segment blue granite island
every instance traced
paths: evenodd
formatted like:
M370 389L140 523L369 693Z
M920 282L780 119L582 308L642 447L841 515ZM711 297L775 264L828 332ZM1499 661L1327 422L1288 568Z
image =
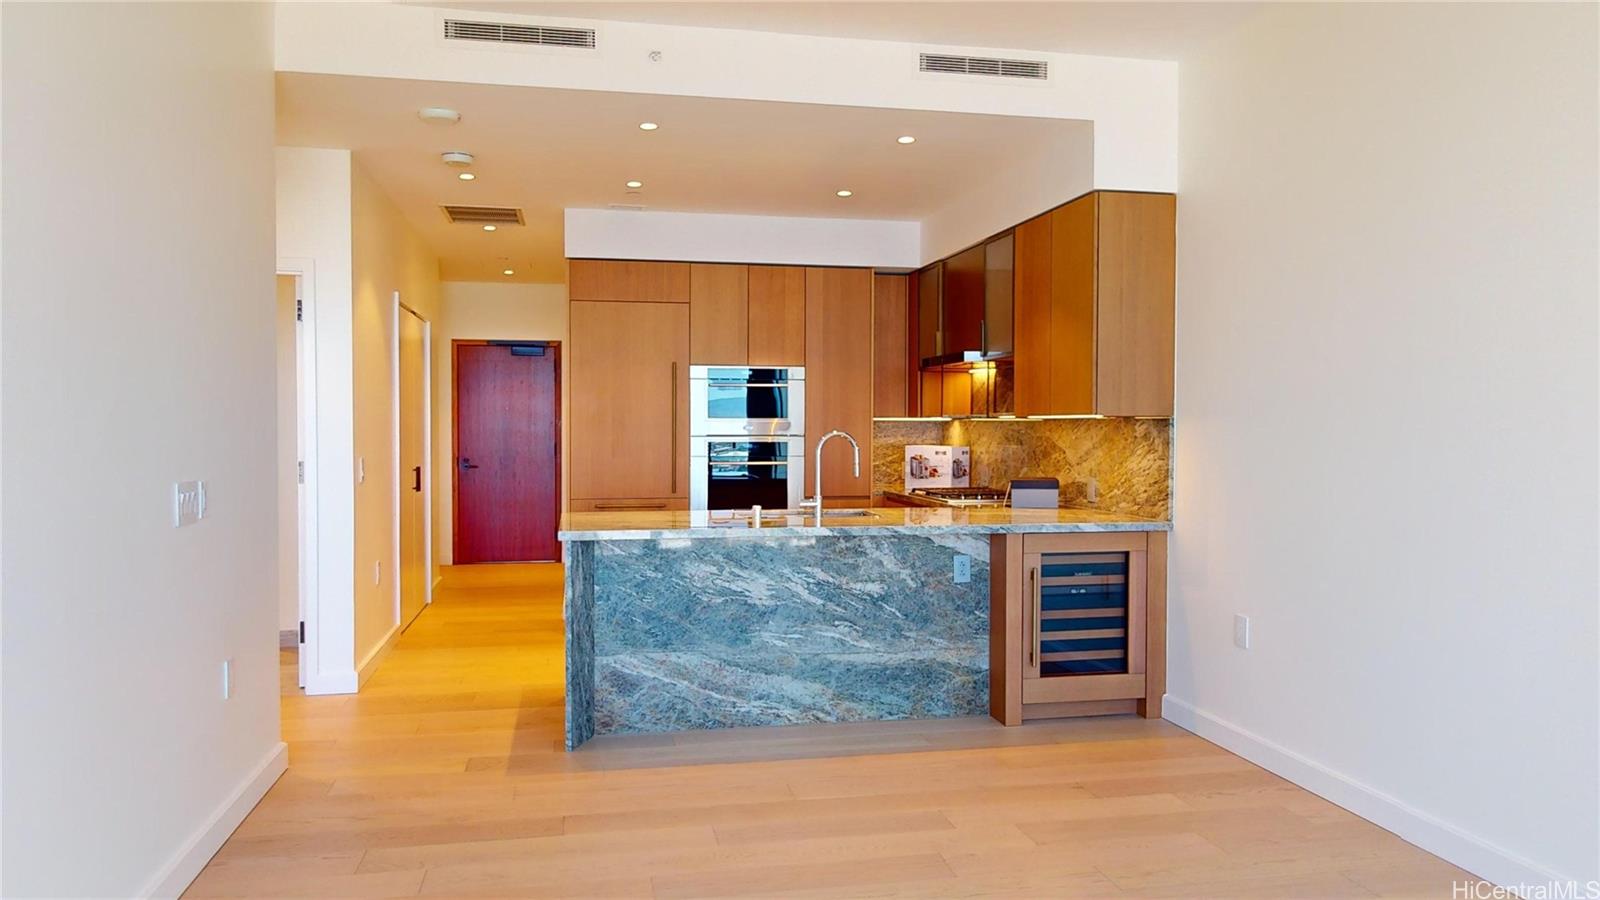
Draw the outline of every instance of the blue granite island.
M700 512L568 513L559 536L566 546L566 744L572 750L596 735L746 726L979 715L989 711L990 537L997 534L1166 530L1166 523L1084 510L1045 510L892 508L828 518L820 529L796 515L754 527L749 520ZM954 575L957 555L970 561L970 580L958 582Z

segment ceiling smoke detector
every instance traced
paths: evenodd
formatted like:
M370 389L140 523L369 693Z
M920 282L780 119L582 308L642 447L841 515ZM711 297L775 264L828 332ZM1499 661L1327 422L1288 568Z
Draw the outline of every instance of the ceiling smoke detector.
M474 161L474 156L470 153L459 151L452 151L441 153L441 160L447 165L453 167L463 167L470 166Z
M418 116L424 121L443 124L453 124L459 122L461 116L459 112L453 109L440 107L429 107L418 110Z

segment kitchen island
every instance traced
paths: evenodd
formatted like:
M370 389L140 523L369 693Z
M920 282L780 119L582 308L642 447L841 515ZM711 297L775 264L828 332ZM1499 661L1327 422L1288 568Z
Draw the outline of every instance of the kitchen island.
M559 534L566 547L566 744L572 750L597 735L765 725L979 715L990 711L990 547L994 535L1166 531L1168 523L1089 510L1049 510L891 508L834 511L817 528L811 516L772 515L756 527L749 517L678 511L569 513Z

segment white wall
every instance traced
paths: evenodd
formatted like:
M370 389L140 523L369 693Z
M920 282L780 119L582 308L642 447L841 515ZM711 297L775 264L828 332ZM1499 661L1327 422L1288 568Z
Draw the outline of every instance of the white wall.
M965 185L949 184L941 208L921 222L920 265L950 256L981 240L1095 189L1093 128L1090 123L1078 123L1074 133L1060 140L1014 148L1005 167L982 173Z
M350 151L339 149L277 148L275 152L276 210L276 248L279 259L312 268L307 296L310 313L305 325L314 331L316 366L316 445L307 452L314 463L317 541L315 618L308 623L306 690L310 693L352 692L357 687L353 604L355 515L352 248L352 164Z
M437 258L361 165L353 165L350 193L353 295L353 448L366 476L355 485L354 534L355 574L354 587L355 655L358 672L369 675L371 664L400 627L396 589L398 583L395 412L396 332L394 295L426 321L437 318L439 291Z
M565 253L568 258L609 258L837 266L918 267L922 265L921 226L917 221L791 217L568 208L565 212Z
M271 9L255 4L3 4L3 87L3 410L3 651L3 774L0 893L10 897L176 894L282 770L286 753L279 739L275 553ZM173 527L173 484L204 478L209 501L206 519L180 530ZM234 696L223 699L221 671L226 658L234 662Z
M940 47L923 44L622 22L520 17L499 11L472 15L495 20L584 25L598 29L598 51L463 46L440 38L442 10L412 5L344 3L279 3L276 65L286 71L635 92L1035 116L1093 121L1095 188L1166 191L1175 188L1177 149L1177 65L1171 62L1023 51ZM1051 77L1044 85L981 77L929 75L917 72L917 52L929 49L1042 59L1049 62ZM663 51L660 63L649 60L651 50Z
M1168 714L1469 869L1500 882L1600 877L1597 694L1597 291L1597 9L1592 5L1357 5L1275 6L1182 67L1178 288L1178 421ZM1233 614L1252 617L1254 647L1232 647Z
M435 497L439 498L434 519L435 563L449 566L453 560L453 482L454 460L453 433L453 376L451 342L455 340L566 340L568 323L567 293L566 284L443 282L440 316L434 332ZM562 441L561 507L565 509L567 494L568 435L563 428ZM564 346L561 358L561 409L568 409L567 357Z

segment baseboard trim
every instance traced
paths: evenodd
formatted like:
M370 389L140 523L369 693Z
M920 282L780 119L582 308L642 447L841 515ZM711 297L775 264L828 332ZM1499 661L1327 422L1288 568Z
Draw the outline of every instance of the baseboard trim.
M141 897L177 898L186 890L224 843L287 768L287 744L279 742L216 810L201 828L189 838L137 895Z
M308 672L306 677L305 694L310 696L335 695L357 693L359 685L358 674L354 669L320 675Z
M1391 832L1417 846L1498 885L1511 886L1573 881L1517 854L1467 832L1354 779L1168 694L1164 700L1164 718Z
M365 684L392 648L394 643L403 629L402 624L395 624L388 632L378 646L373 649L361 663L357 671L358 676L357 681L358 686Z

